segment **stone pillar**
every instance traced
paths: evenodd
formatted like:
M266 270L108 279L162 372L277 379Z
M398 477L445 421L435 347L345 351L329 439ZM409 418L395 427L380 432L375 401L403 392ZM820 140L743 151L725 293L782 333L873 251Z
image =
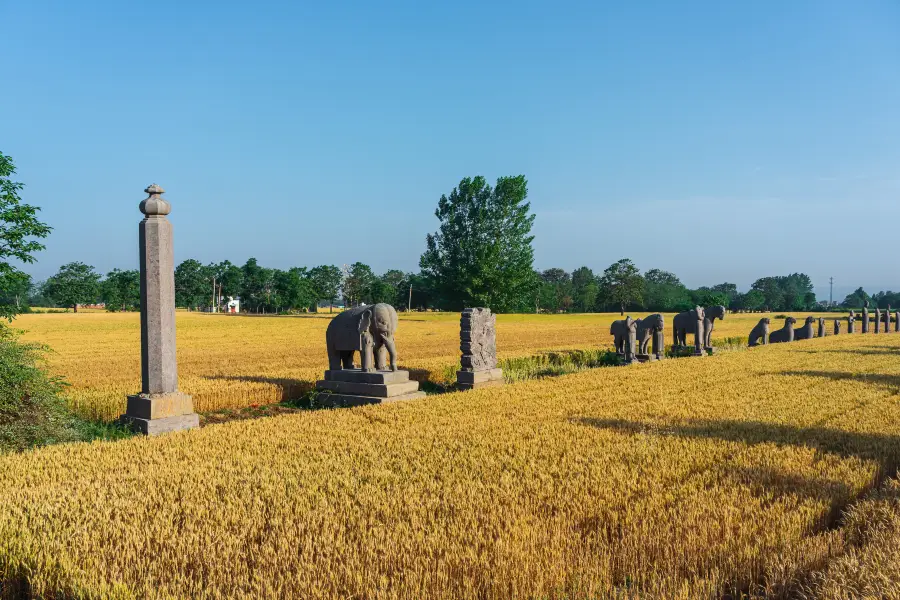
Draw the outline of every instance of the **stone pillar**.
M165 191L155 183L144 190L150 195L138 206L145 216L139 225L139 247L140 257L142 392L127 397L127 409L121 420L140 433L152 435L199 426L199 417L194 411L191 397L178 391L175 333L175 299L172 225L165 216L171 211L170 204L160 195Z
M884 313L884 326L885 324L884 331L886 333L890 333L891 329L891 308L889 304Z
M900 311L895 311L894 318L894 331L896 332L900 332Z
M856 318L853 310L851 310L847 319L848 321L848 334L855 334L855 322Z
M880 332L881 318L881 311L877 306L875 310L874 331L876 334Z
M457 383L459 388L467 390L504 384L502 369L497 368L496 345L496 333L495 329L496 317L489 308L467 308L462 312L460 322L460 330L461 370L457 372Z
M869 320L868 301L866 301L862 313L862 333L866 335L869 331Z
M825 337L825 318L820 317L818 320L818 336L816 337Z
M665 356L664 332L662 328L653 333L652 344L652 351L657 360L663 360Z
M842 332L840 330L841 328L841 323L839 319L834 319L834 335L838 335Z

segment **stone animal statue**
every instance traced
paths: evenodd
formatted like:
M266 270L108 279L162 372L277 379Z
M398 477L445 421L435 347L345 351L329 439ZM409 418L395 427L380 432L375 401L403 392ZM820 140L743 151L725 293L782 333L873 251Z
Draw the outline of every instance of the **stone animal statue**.
M881 316L881 311L877 306L875 309L874 328L874 333L880 333L880 327L882 319Z
M354 352L360 351L361 369L365 371L386 370L385 349L389 357L390 371L397 371L397 355L394 338L398 323L397 313L391 305L380 303L374 305L362 306L344 311L333 318L326 329L326 339L330 370L352 369Z
M751 331L749 335L749 346L752 347L762 344L763 345L768 344L770 332L770 319L767 317L763 317Z
M702 347L703 333L702 329L704 325L705 315L705 309L698 306L693 309L677 314L673 318L673 344L676 346L687 346L687 335L692 333L695 337L695 346ZM701 330L698 334L698 323Z
M651 340L658 332L662 332L664 328L664 317L660 314L654 314L637 320L636 338L637 346L636 352L639 354L649 354L649 345Z
M814 332L813 325L815 321L815 317L808 316L801 327L794 330L794 340L812 339L814 336Z
M850 310L847 320L848 320L848 334L852 334L855 333L855 324L856 316L854 311Z
M794 326L797 320L793 317L787 317L783 328L771 332L769 336L769 343L773 343L794 342Z
M841 321L838 319L834 319L834 335L839 335L841 332Z
M711 341L711 336L714 326L714 322L717 318L721 320L725 319L726 309L723 305L713 306L705 307L704 312L704 341L703 346L709 348L712 346Z
M818 320L818 328L817 337L825 337L825 318L821 317Z
M617 353L624 355L628 358L633 358L635 351L635 345L638 323L629 316L626 319L613 321L610 327L610 333L614 338L614 345Z
M867 334L869 331L869 309L868 311L869 301L865 300L862 312L862 333Z

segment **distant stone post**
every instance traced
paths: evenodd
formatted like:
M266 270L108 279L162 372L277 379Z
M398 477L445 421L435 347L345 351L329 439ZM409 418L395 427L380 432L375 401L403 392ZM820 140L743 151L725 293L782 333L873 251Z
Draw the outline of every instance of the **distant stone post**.
M869 331L869 313L868 308L869 302L865 301L862 313L862 333L866 335Z
M199 417L194 411L191 396L178 391L176 348L174 269L172 224L166 218L172 206L160 195L165 191L155 183L144 190L150 195L138 206L145 217L139 224L142 384L141 393L127 396L127 409L121 420L140 433L152 435L199 426Z
M503 385L504 381L501 368L497 368L496 345L496 333L495 329L496 317L489 308L468 308L462 311L460 322L460 330L461 370L457 372L457 383L459 388L468 390L491 386Z
M855 321L856 319L854 310L850 310L848 318L847 317L848 323L848 334L855 334Z
M816 337L825 337L825 318L820 317L818 320L818 336Z
M881 313L880 309L876 306L875 312L874 329L874 333L878 334L880 331L880 327L882 319L881 318Z
M894 318L894 331L896 332L900 332L900 311L895 311Z
M839 319L834 319L834 335L839 335L841 332L841 323Z
M884 325L885 323L884 332L889 334L891 330L891 308L889 303L884 314Z

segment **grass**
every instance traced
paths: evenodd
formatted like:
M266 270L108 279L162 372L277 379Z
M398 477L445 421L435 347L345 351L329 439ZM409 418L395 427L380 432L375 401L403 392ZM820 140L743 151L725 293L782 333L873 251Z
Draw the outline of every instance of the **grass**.
M159 438L58 445L0 459L0 588L11 598L17 581L39 597L202 598L280 597L455 598L796 597L848 598L896 588L896 485L891 478L900 462L900 336L834 337L721 354L702 360L671 360L616 369L592 369L469 392L441 394L410 402L345 410L301 411L271 418L240 420Z

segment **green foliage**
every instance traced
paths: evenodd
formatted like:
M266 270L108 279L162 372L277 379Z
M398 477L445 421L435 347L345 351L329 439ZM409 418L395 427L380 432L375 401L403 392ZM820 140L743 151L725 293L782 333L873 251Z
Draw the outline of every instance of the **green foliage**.
M259 266L256 258L249 258L241 268L243 275L241 291L240 295L242 306L251 311L264 312L272 305L272 298L274 290L273 270Z
M315 302L312 286L308 278L306 269L294 267L287 271L275 270L273 274L274 296L274 308L279 311L290 311L304 309L309 307Z
M0 452L18 451L37 446L54 443L101 438L115 438L127 436L127 432L121 428L82 421L71 414L60 394L64 384L60 379L49 377L41 367L42 356L46 349L40 345L20 343L6 326L0 325Z
M672 273L658 269L649 269L644 276L644 305L647 310L666 312L680 312L689 309L693 303L690 291L684 286L677 276Z
M369 265L359 262L355 262L349 268L343 279L342 286L342 290L346 306L354 306L364 303L371 304L371 295L372 287L377 278Z
M558 268L551 268L535 275L539 281L538 294L538 307L548 312L565 312L571 309L574 303L574 288L571 277L565 270Z
M213 270L202 265L199 261L192 259L187 259L175 267L175 298L177 306L195 308L210 306L213 301L212 279L214 274Z
M140 310L140 275L138 270L123 270L115 269L109 273L101 284L101 297L105 303L107 311L113 312L131 310Z
M600 295L604 303L609 306L616 306L623 315L625 308L630 305L643 303L644 285L644 280L636 266L628 259L620 259L606 269L600 279Z
M100 282L101 276L95 272L93 267L77 261L62 266L56 274L48 279L44 286L44 294L51 298L58 306L71 307L77 313L77 304L95 303L100 295Z
M21 297L24 293L21 286L31 279L21 271L10 264L8 259L14 259L27 264L33 263L35 253L46 248L37 240L47 238L52 228L37 219L36 214L40 208L22 203L19 193L25 185L10 179L16 172L12 158L0 152L0 290L5 290L0 299L0 318L9 320L20 311L23 304Z
M439 231L426 237L427 248L420 260L420 266L430 289L435 292L438 306L448 310L459 310L468 306L488 306L498 313L522 311L531 305L534 289L532 236L531 231L535 216L529 213L530 205L527 201L527 184L525 176L500 177L493 189L482 176L462 179L449 195L440 198L435 214L440 222Z
M771 311L780 310L794 311L815 309L816 301L811 280L805 273L795 273L787 276L766 277L758 279L750 288L761 292L764 298L764 307Z
M853 309L861 309L866 301L871 301L872 299L861 286L853 292L847 295L841 305L846 308Z
M317 306L319 302L326 301L332 306L337 298L342 280L342 272L338 267L331 265L323 265L312 268L309 272L309 278L315 298L315 303Z

